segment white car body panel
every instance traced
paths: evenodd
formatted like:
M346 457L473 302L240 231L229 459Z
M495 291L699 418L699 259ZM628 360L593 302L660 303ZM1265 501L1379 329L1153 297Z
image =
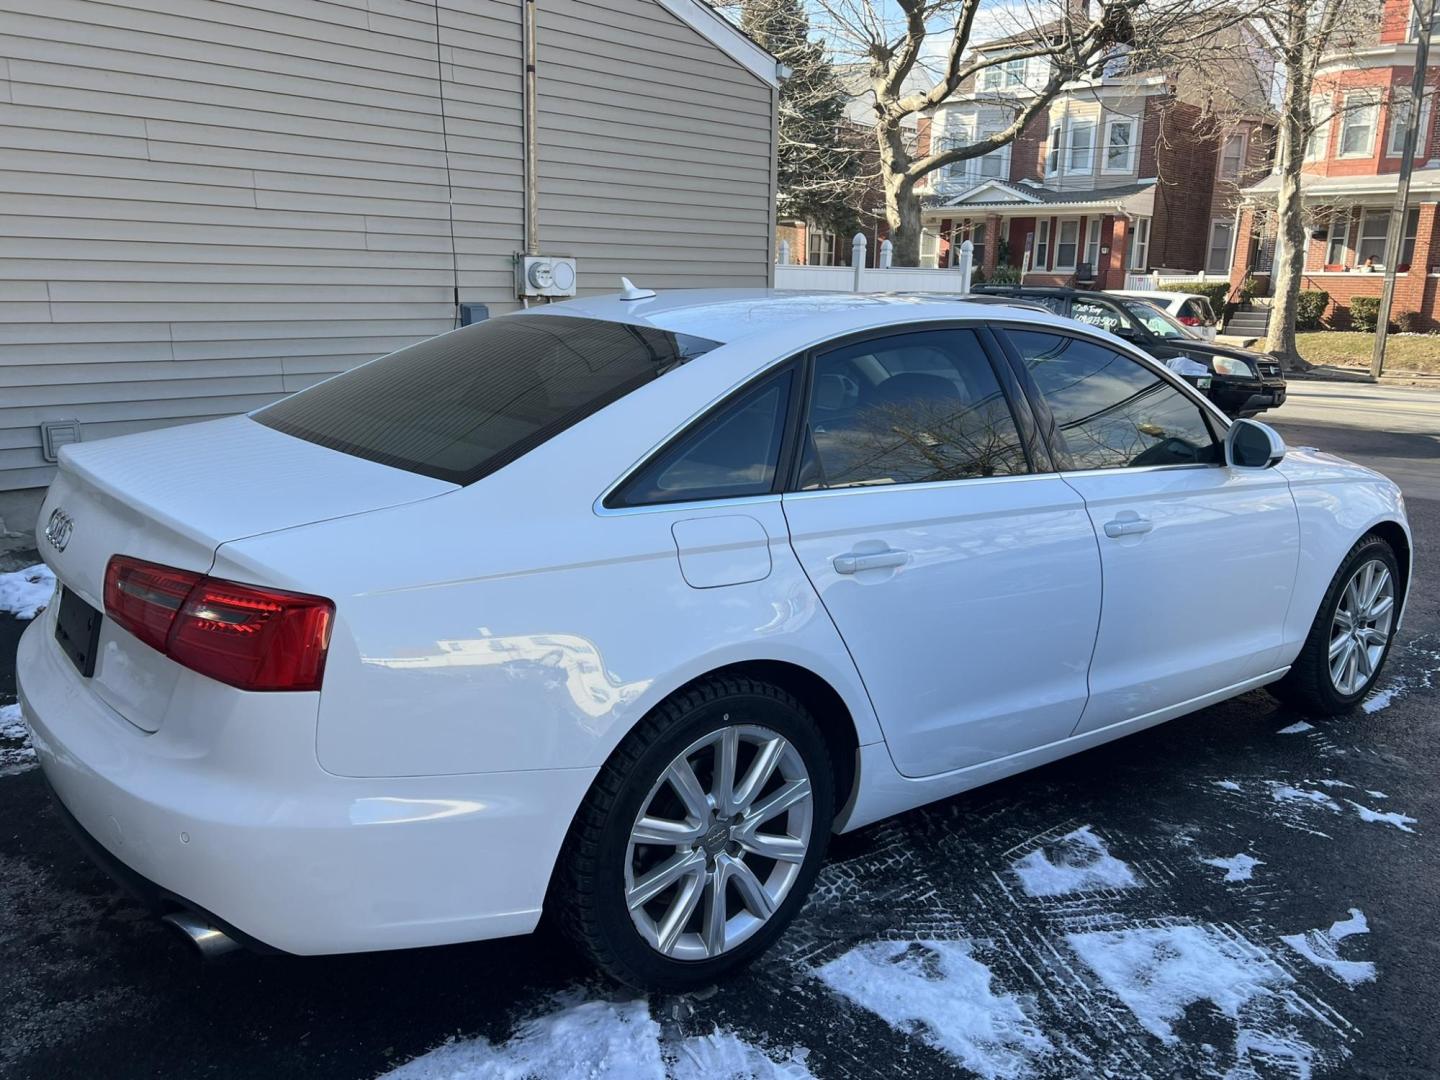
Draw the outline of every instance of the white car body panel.
M1201 294L1164 291L1122 290L1106 290L1111 294L1142 299L1177 319L1186 301L1193 299L1204 300L1208 306L1208 298ZM1215 341L1219 329L1214 325L1198 325L1186 327L1201 340L1209 342ZM1214 313L1218 319L1220 313Z
M1279 678L1300 648L1324 589L1350 546L1373 525L1405 531L1403 501L1389 480L1338 459L1297 450L1272 471L1178 468L972 480L606 509L605 496L666 440L764 369L850 332L957 319L1087 330L1043 312L923 298L664 292L650 300L587 299L536 310L656 326L725 343L617 400L490 475L463 487L327 450L242 417L68 448L42 516L60 506L76 520L70 545L42 552L65 585L99 608L105 562L117 553L335 601L334 628L321 692L245 693L184 669L106 621L96 677L82 678L54 641L54 610L35 620L20 644L21 701L45 774L74 818L111 856L258 941L299 954L436 944L525 932L535 926L563 838L596 773L635 724L682 685L739 662L788 665L825 685L845 708L817 718L850 729L858 775L835 827L848 829L1069 754ZM830 559L880 541L909 553L902 567L837 576ZM1095 530L1125 508L1156 519L1151 534L1114 541Z

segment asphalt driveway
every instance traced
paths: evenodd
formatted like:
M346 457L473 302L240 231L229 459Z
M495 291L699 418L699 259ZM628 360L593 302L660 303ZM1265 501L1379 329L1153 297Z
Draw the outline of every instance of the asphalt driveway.
M370 1077L398 1068L405 1077L576 1076L1079 1077L1432 1077L1440 1075L1440 1008L1437 1004L1440 728L1440 394L1295 383L1292 401L1272 418L1290 442L1329 448L1388 472L1404 485L1417 540L1417 575L1406 627L1377 694L1352 715L1328 721L1284 711L1261 691L1060 763L838 838L814 899L777 950L749 974L703 995L638 1000L598 983L548 930L531 939L380 955L311 960L236 956L206 967L83 860L63 830L33 768L0 776L0 1076L14 1077ZM0 615L0 705L13 700L12 654L20 623Z

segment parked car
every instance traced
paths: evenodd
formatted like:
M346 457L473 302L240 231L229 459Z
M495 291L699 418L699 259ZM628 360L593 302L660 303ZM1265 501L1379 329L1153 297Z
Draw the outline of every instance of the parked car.
M1185 327L1147 301L1100 292L1060 288L981 285L975 288L977 293L1008 296L1046 303L1054 312L1100 328L1134 344L1162 362L1175 362L1182 373L1192 364L1205 368L1211 381L1204 392L1231 418L1248 418L1284 403L1288 389L1279 362L1270 356L1199 340Z
M60 585L18 646L19 697L44 775L84 844L205 951L250 946L308 955L425 946L528 933L547 909L604 971L631 985L677 989L709 983L766 950L806 899L833 831L848 831L1264 686L1316 715L1347 711L1373 687L1390 649L1407 594L1412 543L1399 490L1383 476L1324 453L1288 449L1270 428L1226 416L1133 344L1072 320L1002 303L730 290L577 300L499 317L407 347L251 414L66 447L40 516L43 554Z
M1207 296L1201 294L1156 290L1105 290L1110 295L1131 297L1146 300L1184 326L1196 337L1205 341L1214 341L1218 332L1219 321Z

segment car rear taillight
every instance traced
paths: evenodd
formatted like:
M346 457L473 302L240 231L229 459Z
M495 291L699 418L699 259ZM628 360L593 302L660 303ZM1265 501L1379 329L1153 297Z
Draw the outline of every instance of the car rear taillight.
M106 614L138 638L191 670L246 691L303 691L320 689L334 614L334 603L324 598L231 582L117 555L107 565L104 591Z
M1178 321L1185 326L1195 326L1202 325L1202 321L1196 317L1190 316L1179 316L1177 321Z

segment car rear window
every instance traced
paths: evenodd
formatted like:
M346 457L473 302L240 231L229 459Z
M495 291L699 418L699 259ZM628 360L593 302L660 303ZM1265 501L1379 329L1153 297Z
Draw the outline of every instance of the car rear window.
M251 414L255 420L281 432L342 452L462 485L472 483L518 458L593 413L679 365L718 346L718 342L643 326L569 316L515 313L431 338L333 378Z
M1205 324L1214 323L1214 317L1207 298L1198 297L1187 299L1178 314L1183 318L1194 318Z

